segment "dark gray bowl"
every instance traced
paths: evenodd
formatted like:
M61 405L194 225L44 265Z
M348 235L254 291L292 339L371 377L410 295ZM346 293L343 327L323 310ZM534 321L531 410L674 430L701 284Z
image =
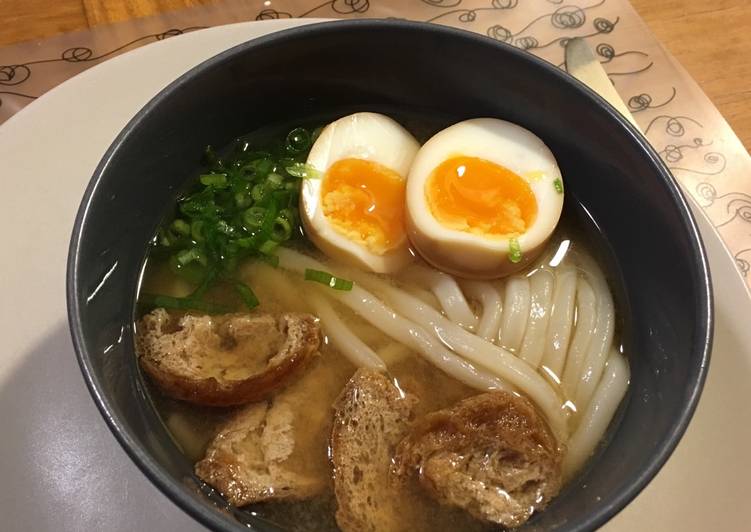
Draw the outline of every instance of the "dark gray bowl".
M564 73L529 54L478 35L440 26L392 21L347 21L312 25L289 30L237 46L201 64L164 89L124 129L101 160L84 196L73 231L68 265L67 290L70 325L83 374L102 415L126 451L154 484L199 521L216 530L247 530L239 521L251 524L259 531L271 528L242 514L221 512L222 502L215 494L210 502L193 476L191 465L178 451L152 407L137 370L133 347L134 300L148 241L184 181L196 172L204 145L222 145L237 136L267 124L318 116L330 116L357 109L383 109L400 118L428 117L433 128L461 119L482 116L500 117L520 124L538 134L555 153L567 182L567 200L573 211L586 213L598 228L619 283L618 297L626 315L622 332L631 357L632 381L628 395L599 453L548 509L528 523L526 529L591 530L603 524L637 495L666 461L685 430L696 405L707 370L712 328L710 286L707 262L695 223L673 178L644 139L601 99Z

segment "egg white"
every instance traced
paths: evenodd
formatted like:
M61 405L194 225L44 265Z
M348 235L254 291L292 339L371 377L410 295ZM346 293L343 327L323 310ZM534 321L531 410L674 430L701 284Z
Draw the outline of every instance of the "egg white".
M407 228L410 240L421 256L440 269L463 277L487 279L500 277L522 269L538 256L559 221L563 205L564 194L555 189L554 181L561 178L560 170L552 153L539 137L518 125L498 119L480 118L460 122L442 130L425 143L416 155L409 173L407 188ZM434 217L428 204L425 187L433 170L446 160L458 156L466 156L484 159L509 169L526 180L536 198L537 214L530 227L517 237L522 253L522 260L514 264L509 258L510 239L489 235L480 235L446 227Z
M419 148L419 144L410 133L394 120L382 114L367 112L362 112L343 117L326 126L316 140L306 162L320 172L322 179L307 179L303 181L300 202L301 218L306 234L315 245L328 256L377 273L390 273L400 269L414 258L405 233L401 241L383 254L374 253L361 243L353 241L335 229L323 213L321 202L321 189L326 172L337 161L349 158L369 160L390 169L406 179L414 157Z

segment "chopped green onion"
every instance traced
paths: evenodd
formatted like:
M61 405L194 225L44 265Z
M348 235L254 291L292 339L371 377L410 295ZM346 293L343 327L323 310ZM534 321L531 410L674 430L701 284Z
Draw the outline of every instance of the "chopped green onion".
M240 191L235 193L234 197L236 206L241 209L247 207L253 203L253 199L246 191Z
M218 188L224 188L227 183L227 178L226 174L215 173L213 174L204 174L199 177L201 184L208 186L212 186Z
M165 228L160 228L157 233L157 243L164 247L171 247L171 241L169 231L164 229Z
M265 240L257 249L262 253L266 255L270 254L278 247L279 243L273 240Z
M292 229L290 222L286 219L280 216L278 216L274 221L271 233L271 238L276 242L282 242L287 240L291 237Z
M270 188L275 189L281 188L283 185L283 178L280 174L274 173L269 173L266 179L266 183Z
M234 285L233 272L244 258L253 257L277 266L279 258L273 254L277 247L301 234L300 216L297 207L300 191L300 178L320 178L320 173L304 163L313 140L309 129L297 128L266 149L243 139L238 139L233 148L221 159L211 147L207 147L203 159L206 166L191 189L177 200L176 212L158 230L152 244L156 255L167 260L172 270L199 288L189 297L165 300L171 308L195 309L208 308L201 300L202 295L219 281Z
M294 207L285 208L280 210L278 216L285 219L291 223L293 223L297 218L298 214L298 210Z
M256 159L252 161L246 165L242 167L245 170L251 170L255 175L260 176L264 176L270 173L275 170L275 165L274 161L268 158L263 158L261 159Z
M291 176L300 178L305 179L318 179L321 177L321 173L311 165L305 163L301 163L297 162L290 165L285 168L286 172Z
M236 290L242 299L244 304L248 309L252 309L259 305L259 301L257 297L250 287L243 283L239 281L235 281L234 286Z
M277 205L285 205L289 204L291 196L290 192L282 190L276 190L271 193L271 197Z
M554 189L555 189L557 193L562 194L564 190L562 181L560 178L556 178L553 182Z
M243 219L245 226L251 230L259 228L262 225L266 211L264 207L253 206L244 211L243 215Z
M254 185L251 191L251 195L252 199L256 202L260 202L264 200L267 195L268 191L264 185L259 183L259 184Z
M204 225L204 222L200 220L197 220L191 223L191 236L196 242L200 242L204 240L202 229Z
M354 283L349 280L338 278L327 272L311 269L305 269L305 280L317 282L328 286L337 290L348 291L352 290Z
M519 263L522 259L522 253L521 248L519 242L517 238L510 238L509 241L509 255L508 255L510 262L515 263Z
M212 314L225 313L232 311L228 307L208 302L202 301L192 297L175 297L163 295L146 294L142 293L139 297L139 302L151 307L156 308L162 307L163 308L179 310L194 310Z
M183 220L178 218L172 222L171 227L174 231L184 236L190 235L190 225Z
M274 222L277 216L278 209L276 203L271 203L266 209L264 214L264 218L260 230L264 235L269 235L273 228Z
M200 192L179 201L179 209L187 218L192 219L200 217L215 216L218 210L215 200L215 194L217 189L214 187L207 187Z
M190 248L179 251L175 256L177 262L180 266L184 266L192 262L199 260L200 256L198 249L194 248Z
M255 240L252 238L240 238L233 241L237 245L238 249L249 249L253 248L255 244Z
M219 220L215 226L218 231L226 235L234 235L235 229L224 220Z

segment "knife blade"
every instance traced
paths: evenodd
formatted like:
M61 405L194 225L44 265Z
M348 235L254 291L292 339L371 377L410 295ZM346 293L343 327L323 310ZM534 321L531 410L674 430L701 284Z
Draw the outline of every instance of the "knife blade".
M578 37L569 39L565 49L565 62L567 72L596 92L637 128L641 132L639 127L630 111L617 92L600 62L584 39Z

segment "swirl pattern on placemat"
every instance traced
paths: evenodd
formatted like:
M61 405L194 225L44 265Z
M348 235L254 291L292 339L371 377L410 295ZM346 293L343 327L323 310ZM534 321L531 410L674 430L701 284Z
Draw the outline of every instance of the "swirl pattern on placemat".
M743 277L748 278L749 270L751 270L751 263L748 261L751 261L751 248L747 248L740 251L733 256L736 262L736 265Z
M0 85L11 86L20 84L26 81L31 75L31 71L28 65L6 65L1 67L0 68Z
M674 137L679 137L684 135L686 128L684 121L692 123L700 128L704 128L702 124L696 120L686 116L678 116L660 115L653 118L644 131L645 135L648 135L651 129L656 123L665 120L665 133Z
M93 63L113 56L151 41L158 41L187 32L205 28L205 26L193 26L184 28L172 28L164 31L143 36L132 40L113 49L97 54L88 46L77 46L64 49L58 57L31 61L18 64L0 66L0 86L13 86L23 84L31 79L36 67L42 65L61 62L68 63ZM13 91L0 91L0 106L4 105L2 95L32 100L39 96Z
M288 12L281 12L274 9L268 8L260 11L257 15L255 19L258 20L269 20L285 18L293 18L292 14Z
M660 103L655 104L651 95L646 93L642 93L629 98L627 104L631 113L636 113L650 109L655 109L663 107L667 105L674 100L677 94L676 88L672 86L672 94ZM609 77L615 74L609 73Z
M715 226L719 229L728 225L734 222L739 222L744 224L750 224L747 229L751 231L751 194L739 192L731 192L723 194L718 194L715 187L709 182L703 181L696 186L695 190L700 199L701 206L705 209L711 209L714 215L713 219ZM744 254L751 249L748 249L739 251L738 255Z

